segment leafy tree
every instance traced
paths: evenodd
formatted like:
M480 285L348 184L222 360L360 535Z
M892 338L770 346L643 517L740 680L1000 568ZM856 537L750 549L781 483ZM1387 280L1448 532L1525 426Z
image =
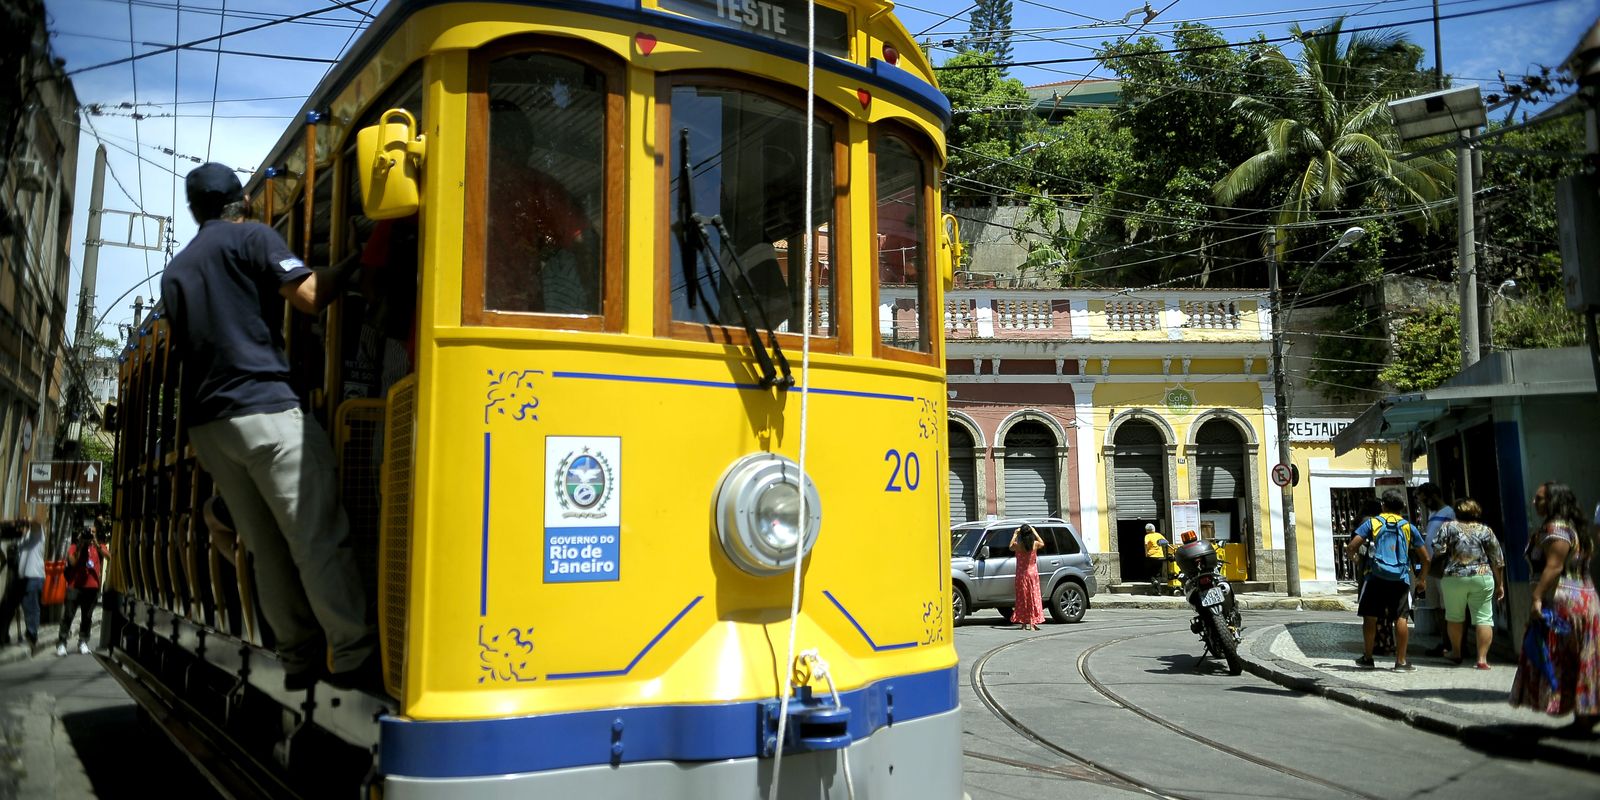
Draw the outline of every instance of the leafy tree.
M1231 167L1254 152L1256 134L1229 110L1235 96L1282 93L1289 74L1272 63L1254 64L1269 47L1263 43L1233 49L1217 31L1202 25L1184 24L1176 30L1170 43L1151 37L1106 46L1105 62L1121 80L1120 104L1111 124L1126 140L1128 156L1100 187L1085 210L1092 245L1079 249L1100 268L1122 266L1117 271L1103 273L1105 283L1138 284L1196 273L1203 284L1261 285L1265 276L1231 268L1260 260L1260 244L1253 232L1263 229L1265 221L1215 208L1211 188Z
M960 67L941 72L940 87L950 100L954 113L948 133L947 195L958 204L1029 186L1029 162L1014 160L1027 144L1038 139L1039 122L1031 113L1026 89L1019 80L1005 77L994 65L996 57L991 53L973 50L957 54L946 62L945 67Z
M89 461L98 461L102 463L105 470L110 470L113 465L114 457L113 446L108 442L109 436L102 434L97 435L85 433L81 441L79 455L81 459ZM112 505L114 484L109 475L101 479L101 493L100 502L108 506Z
M1405 316L1394 329L1391 363L1379 372L1379 378L1402 392L1420 391L1436 387L1460 371L1459 337L1460 327L1458 308L1445 304L1435 304L1420 309Z
M977 0L969 20L970 37L965 46L978 51L991 53L1003 76L1012 54L1012 0Z
M1443 158L1422 156L1402 162L1400 141L1385 104L1415 86L1415 63L1421 49L1408 48L1401 34L1354 33L1340 46L1342 19L1317 32L1307 33L1294 24L1290 33L1303 41L1300 65L1293 65L1281 51L1267 50L1264 57L1290 69L1291 85L1282 98L1244 95L1233 101L1231 109L1261 135L1262 147L1215 184L1215 199L1224 204L1264 199L1277 209L1275 219L1279 226L1316 219L1317 212L1338 212L1358 207L1366 195L1374 193L1405 207L1420 206L1449 196L1454 177L1453 165ZM1393 68L1411 53L1413 69ZM1421 210L1413 218L1425 222L1432 216ZM1280 237L1280 246L1288 247L1288 235Z

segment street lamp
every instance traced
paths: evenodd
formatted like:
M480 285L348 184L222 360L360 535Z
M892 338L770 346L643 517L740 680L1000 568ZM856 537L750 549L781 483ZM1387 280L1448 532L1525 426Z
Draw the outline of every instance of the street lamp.
M1472 145L1465 133L1487 124L1487 114L1477 85L1468 85L1389 102L1388 107L1400 137L1408 141L1454 132L1462 134L1457 149L1457 170L1460 325L1461 368L1465 369L1478 361L1478 335L1473 188L1474 183Z
M1268 237L1269 290L1272 307L1272 353L1274 368L1275 406L1279 455L1279 463L1287 467L1292 464L1289 437L1289 424L1286 373L1283 352L1283 341L1286 330L1288 309L1282 300L1276 251L1277 243L1277 228L1271 228ZM1296 597L1301 595L1294 512L1293 481L1286 481L1281 487L1282 518L1284 530L1285 564L1288 594ZM1343 233L1337 242L1313 263L1311 270L1315 270L1331 254L1360 240L1367 232L1359 226L1352 226Z

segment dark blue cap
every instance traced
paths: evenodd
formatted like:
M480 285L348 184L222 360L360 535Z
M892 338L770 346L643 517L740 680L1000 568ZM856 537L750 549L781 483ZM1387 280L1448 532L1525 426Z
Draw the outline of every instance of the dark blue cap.
M208 162L190 171L185 178L186 195L190 206L197 210L206 209L219 211L229 203L243 199L243 189L241 181L232 169L220 163Z

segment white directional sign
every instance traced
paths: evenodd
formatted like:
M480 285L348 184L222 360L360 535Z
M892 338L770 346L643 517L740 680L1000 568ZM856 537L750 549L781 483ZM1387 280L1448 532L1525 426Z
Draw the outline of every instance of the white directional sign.
M90 504L100 502L104 465L98 461L72 461L68 462L32 462L29 466L26 502L52 504Z

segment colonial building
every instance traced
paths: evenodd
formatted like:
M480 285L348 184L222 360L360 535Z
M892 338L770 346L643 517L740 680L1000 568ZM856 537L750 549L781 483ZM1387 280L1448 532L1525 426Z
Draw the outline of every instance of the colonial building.
M77 98L59 63L50 53L43 4L34 0L0 0L0 442L7 443L0 456L0 516L14 517L25 511L22 504L28 462L52 454L61 422L61 399L68 379L66 321L69 286L70 233L77 160Z
M1169 290L957 288L948 293L944 324L947 338L950 450L949 479L951 520L1053 515L1072 521L1093 553L1102 582L1142 581L1151 573L1141 545L1146 522L1171 535L1179 523L1217 541L1234 576L1280 584L1284 581L1282 495L1269 476L1279 450L1271 356L1271 312L1261 290ZM1333 588L1340 568L1335 555L1331 489L1354 481L1370 498L1375 480L1399 474L1391 463L1391 445L1376 443L1335 461L1327 440L1336 426L1303 424L1308 440L1295 456L1303 476L1296 527L1302 579L1308 590ZM884 325L904 325L893 299L885 295Z

